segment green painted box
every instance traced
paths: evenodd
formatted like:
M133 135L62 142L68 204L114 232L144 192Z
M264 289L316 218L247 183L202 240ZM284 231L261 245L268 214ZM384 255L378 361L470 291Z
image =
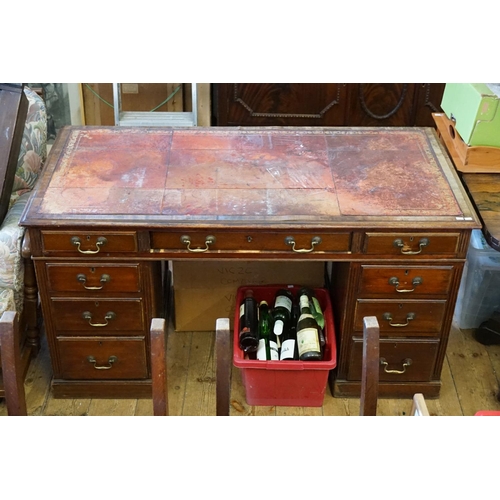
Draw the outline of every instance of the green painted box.
M500 84L468 83L447 83L442 98L441 107L448 117L455 121L455 128L465 143L471 146L481 146L500 147Z

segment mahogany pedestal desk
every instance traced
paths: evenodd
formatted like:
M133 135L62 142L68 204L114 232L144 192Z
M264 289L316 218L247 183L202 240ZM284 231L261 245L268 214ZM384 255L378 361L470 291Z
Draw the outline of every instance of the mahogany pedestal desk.
M162 314L161 261L177 259L252 259L290 261L290 266L299 259L328 262L332 270L331 294L334 312L338 354L337 367L330 378L333 395L359 397L361 381L363 316L376 316L380 325L380 397L412 397L417 391L430 398L439 396L441 371L459 284L471 232L481 224L433 128L184 128L66 127L60 131L21 223L29 229L53 371L52 389L55 397L151 397L148 329L152 318Z

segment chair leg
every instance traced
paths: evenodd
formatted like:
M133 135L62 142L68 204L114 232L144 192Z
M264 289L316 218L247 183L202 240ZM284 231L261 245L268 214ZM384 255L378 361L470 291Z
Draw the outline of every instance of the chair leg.
M361 389L360 416L375 416L377 408L378 389L380 364L379 353L379 326L377 318L374 316L363 317L363 359Z
M153 412L154 416L168 416L168 400L167 377L166 348L166 321L162 318L153 318L151 323L150 334L151 356L152 386Z
M216 375L216 416L229 416L230 404L232 356L231 341L230 322L229 318L218 318L216 322L215 347Z
M423 394L419 393L415 393L413 397L411 413L412 416L430 416L425 401Z
M25 397L24 382L22 374L20 350L19 327L17 313L13 311L5 311L0 319L0 347L3 381L8 414L10 416L27 416L27 410Z

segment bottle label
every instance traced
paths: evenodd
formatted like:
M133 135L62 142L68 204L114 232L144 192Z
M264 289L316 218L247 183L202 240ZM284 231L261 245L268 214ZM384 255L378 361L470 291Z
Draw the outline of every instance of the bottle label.
M244 314L245 310L245 306L244 301L240 306L239 316L240 318L241 319Z
M308 296L304 294L300 296L300 307L301 309L310 307Z
M298 320L298 322L299 322L304 319L306 318L310 318L314 319L313 315L308 313L306 314L301 314Z
M318 336L318 332L316 328L310 327L312 328L305 328L297 332L297 336L299 356L307 352L311 352L312 351L316 352L320 352L320 346Z
M277 346L276 342L270 340L269 343L271 360L279 360L278 346Z
M260 339L259 342L257 351L256 356L257 356L257 360L266 360L266 344L264 339Z
M281 348L280 360L284 360L293 359L294 355L295 345L295 339L288 339L283 342Z
M279 295L281 296L276 297L275 304L275 308L280 307L284 307L289 311L291 312L292 308L292 300L288 297L283 295Z

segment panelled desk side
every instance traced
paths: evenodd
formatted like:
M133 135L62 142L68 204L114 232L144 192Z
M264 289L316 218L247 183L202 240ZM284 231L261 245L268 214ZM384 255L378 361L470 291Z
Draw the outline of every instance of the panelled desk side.
M66 127L59 133L21 222L29 230L53 370L52 388L55 397L151 397L148 329L152 318L164 313L162 262L175 259L316 260L330 263L338 354L337 367L330 377L332 391L339 396L360 396L362 316L376 315L381 325L381 358L380 397L408 397L419 391L429 398L439 396L441 372L456 298L471 231L481 224L433 128L279 128L275 127L170 129L162 128Z

